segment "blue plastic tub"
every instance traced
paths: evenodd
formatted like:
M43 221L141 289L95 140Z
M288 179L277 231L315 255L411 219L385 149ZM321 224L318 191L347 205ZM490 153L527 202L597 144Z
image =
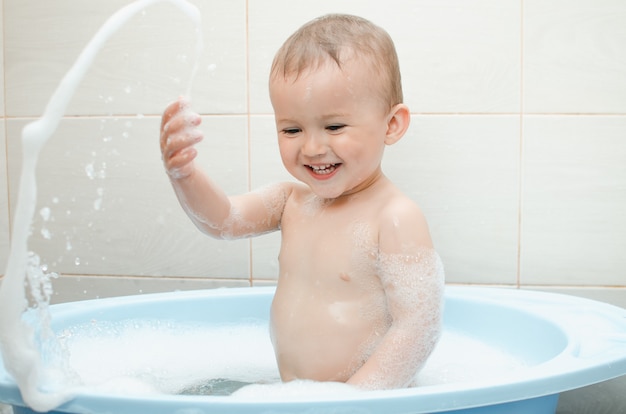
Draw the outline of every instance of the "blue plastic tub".
M345 396L289 398L237 399L221 396L184 396L180 395L122 396L99 392L87 392L80 394L51 413L95 413L136 414L265 413L413 413L514 414L518 413L551 414L555 412L559 393L617 377L626 375L626 310L602 303L576 297L523 290L470 287L447 287L443 330L463 332L498 349L502 349L524 362L525 368L500 377L496 380L453 382L399 390L364 392ZM55 331L94 320L111 322L132 319L162 319L170 321L213 323L236 323L253 318L267 321L273 288L239 288L133 296L71 303L52 306L53 324ZM0 402L13 406L15 414L34 414L32 410L25 407L16 386L0 363Z

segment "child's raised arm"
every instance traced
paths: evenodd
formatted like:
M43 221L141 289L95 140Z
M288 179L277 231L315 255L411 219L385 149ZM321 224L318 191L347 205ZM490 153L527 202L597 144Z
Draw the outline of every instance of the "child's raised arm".
M272 231L278 229L284 205L291 189L290 184L279 184L257 191L234 197L230 197L197 166L194 161L197 155L196 145L204 138L199 126L202 118L190 109L189 102L181 98L167 106L164 112L161 124L160 145L164 166L181 205L194 224L203 232L217 238L240 238Z

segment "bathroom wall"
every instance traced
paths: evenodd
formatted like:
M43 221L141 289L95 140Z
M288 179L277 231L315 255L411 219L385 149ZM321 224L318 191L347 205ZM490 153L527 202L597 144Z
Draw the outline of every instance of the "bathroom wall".
M626 45L626 3L619 0L445 0L403 1L322 0L314 2L278 0L192 1L202 10L204 49L191 91L194 108L204 116L205 141L199 145L199 162L231 193L243 192L277 180L290 179L279 160L267 87L268 69L275 51L290 33L309 19L332 11L359 14L386 28L395 40L401 62L406 100L413 114L410 132L386 153L383 170L423 208L429 220L433 238L445 264L448 283L494 285L558 291L599 299L626 307ZM41 155L38 170L39 197L29 246L49 269L62 275L54 281L56 301L204 287L264 285L274 283L277 272L278 233L251 240L217 241L199 234L180 209L162 167L158 145L160 114L168 102L187 91L195 50L194 28L190 20L169 3L159 3L135 17L108 42L87 73L56 132ZM16 212L21 159L20 129L41 114L56 86L100 25L129 0L89 2L78 0L0 0L0 116L0 270L6 266L12 218Z

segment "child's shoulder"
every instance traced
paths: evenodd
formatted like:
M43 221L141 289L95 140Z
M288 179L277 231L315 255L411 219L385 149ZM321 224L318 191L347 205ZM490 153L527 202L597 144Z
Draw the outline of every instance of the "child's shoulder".
M396 188L394 188L394 191L390 191L388 195L384 200L381 210L381 218L388 219L399 219L422 218L424 213L416 202L405 194Z
M381 211L387 214L415 214L421 212L421 211L418 205L413 199L408 196L390 180L386 179L381 181L381 185L376 190L376 194L373 198L379 200Z
M309 187L301 183L297 182L284 181L271 184L269 187L273 188L273 191L280 194L281 198L285 201L283 203L295 205L303 203L306 200L310 198L313 193Z
M411 242L411 244L424 245L428 246L432 244L425 215L419 205L413 200L399 190L390 192L381 209L378 218L379 237L383 238L402 239L406 242Z
M279 184L285 189L285 190L289 195L295 199L303 199L310 197L313 193L311 189L306 185L302 183L298 182L283 182Z

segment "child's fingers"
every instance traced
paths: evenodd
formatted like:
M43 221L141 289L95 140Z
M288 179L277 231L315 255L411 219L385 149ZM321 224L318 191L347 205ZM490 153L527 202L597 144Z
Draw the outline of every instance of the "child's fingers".
M197 150L193 147L186 147L164 162L167 174L176 179L184 178L192 173L193 169L192 163L197 155Z
M191 134L187 131L193 131L201 122L201 117L197 114L187 109L183 111L173 109L174 113L167 112L172 109L170 105L166 111L162 120L162 124L160 142L162 152L167 145L167 141L173 136L181 134Z
M161 122L160 148L161 148L163 162L167 173L174 178L181 178L190 174L193 170L192 161L197 157L197 150L193 147L203 139L203 133L197 128L201 121L201 117L196 113L190 110L189 101L182 97L167 106L163 114Z
M176 100L170 103L166 108L162 116L161 129L162 131L165 126L170 120L174 116L178 113L188 109L190 105L189 101L185 98L181 96Z
M167 159L175 156L175 154L189 147L192 147L204 139L201 131L197 129L188 129L177 134L168 136L162 150L163 158Z

